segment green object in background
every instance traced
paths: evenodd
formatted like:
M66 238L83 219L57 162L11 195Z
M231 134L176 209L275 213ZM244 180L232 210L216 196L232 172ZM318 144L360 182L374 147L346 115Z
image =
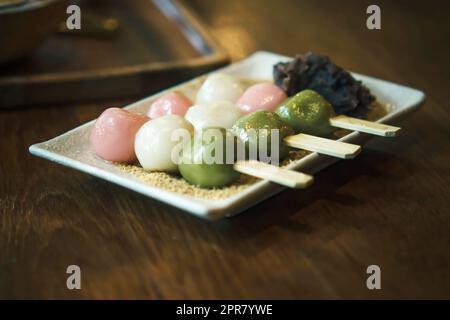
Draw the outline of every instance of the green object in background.
M336 129L330 125L329 121L334 115L334 110L330 103L323 98L320 94L312 90L303 90L285 101L274 111L286 122L290 124L294 129L296 133L303 133L323 137L329 137Z
M279 129L279 139L278 143L279 147L279 153L278 157L279 161L286 157L290 149L283 141L284 137L294 134L294 131L289 124L283 121L277 114L264 110L258 110L239 119L231 129L234 134L236 134L245 145L247 158L250 153L250 145L257 145L258 149L257 158L249 157L255 160L262 160L259 156L260 140L261 134L267 134L267 155L272 157L271 138L271 129ZM252 130L257 132L257 134L252 134ZM261 129L267 129L262 132Z
M222 128L206 128L200 133L195 135L191 142L190 147L184 149L178 169L185 180L194 185L204 188L218 188L226 186L232 183L238 179L241 174L233 169L235 157L234 154L232 159L227 161L227 139L234 152L236 143L236 137ZM214 159L205 159L210 155L215 156L214 148L222 147L222 154L217 162L212 163ZM222 143L215 138L221 136Z

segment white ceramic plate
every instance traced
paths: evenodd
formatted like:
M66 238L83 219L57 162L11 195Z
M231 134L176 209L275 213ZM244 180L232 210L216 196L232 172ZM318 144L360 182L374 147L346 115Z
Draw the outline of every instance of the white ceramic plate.
M120 185L207 219L214 219L239 213L251 206L268 198L285 188L264 180L259 181L239 193L222 200L206 200L164 190L145 183L132 175L120 170L114 165L101 160L95 157L89 147L88 136L94 121L91 121L64 134L45 142L30 146L30 152L35 155L87 173ZM362 80L380 102L392 105L392 110L377 122L388 122L410 112L421 104L425 96L423 92L407 87L366 76L353 74L358 79ZM272 66L279 61L291 58L268 52L259 51L241 61L220 69L220 71L240 77L272 80ZM291 169L299 169L314 173L333 163L339 159L313 153L287 166ZM147 109L151 101L163 93L162 92L125 107L128 109L143 112ZM356 143L368 140L368 136L357 132L352 132L339 140ZM191 82L199 80L194 79L170 89L184 90Z

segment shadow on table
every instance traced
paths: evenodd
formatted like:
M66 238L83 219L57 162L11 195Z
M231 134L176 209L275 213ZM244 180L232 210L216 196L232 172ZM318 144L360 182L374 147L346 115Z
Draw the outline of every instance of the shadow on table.
M326 200L327 204L334 203L349 210L353 207L362 206L366 200L351 193L338 191L350 181L363 177L371 179L382 179L389 181L403 178L396 175L394 176L382 168L392 162L400 162L406 167L413 165L395 155L373 150L367 149L359 156L357 161L342 161L317 174L315 183L306 190L286 190L258 204L236 216L215 221L204 221L186 214L179 209L179 215L183 215L182 220L186 220L182 227L189 228L205 228L209 229L207 233L191 231L195 236L209 242L223 243L227 242L231 247L243 241L254 238L261 233L268 232L274 235L286 230L306 235L314 231L310 221L312 217L308 215L318 201ZM318 207L324 211L314 211L315 216L329 213L327 208L322 205ZM215 232L215 236L211 236L211 231ZM271 239L268 237L266 242L270 243Z

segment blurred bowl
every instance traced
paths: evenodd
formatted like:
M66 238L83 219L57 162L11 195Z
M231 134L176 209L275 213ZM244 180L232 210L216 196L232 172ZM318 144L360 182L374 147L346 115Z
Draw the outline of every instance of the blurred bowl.
M66 17L67 0L11 0L9 1L1 1L0 12L0 64L12 61L20 58L26 55L35 49L48 36L57 30L59 25Z

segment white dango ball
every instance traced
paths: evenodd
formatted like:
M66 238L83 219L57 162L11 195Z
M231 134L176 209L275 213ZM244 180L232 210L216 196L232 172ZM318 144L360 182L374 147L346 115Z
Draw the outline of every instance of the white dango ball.
M233 126L236 121L244 115L243 111L232 103L227 101L217 101L210 104L199 104L191 107L186 114L185 117L194 127L196 131L200 131L204 128L211 127L217 127L222 128L229 129Z
M243 94L244 90L243 86L238 79L230 75L222 73L216 73L207 77L207 78L202 85L199 90L196 97L196 104L209 104L214 102L223 100L235 103L239 98Z
M181 116L175 115L166 115L147 122L138 131L135 138L135 152L139 162L145 170L154 171L158 171L177 172L177 163L172 160L172 149L180 143L180 140L173 139L173 132L179 129L184 130L191 136L194 130L191 124Z

